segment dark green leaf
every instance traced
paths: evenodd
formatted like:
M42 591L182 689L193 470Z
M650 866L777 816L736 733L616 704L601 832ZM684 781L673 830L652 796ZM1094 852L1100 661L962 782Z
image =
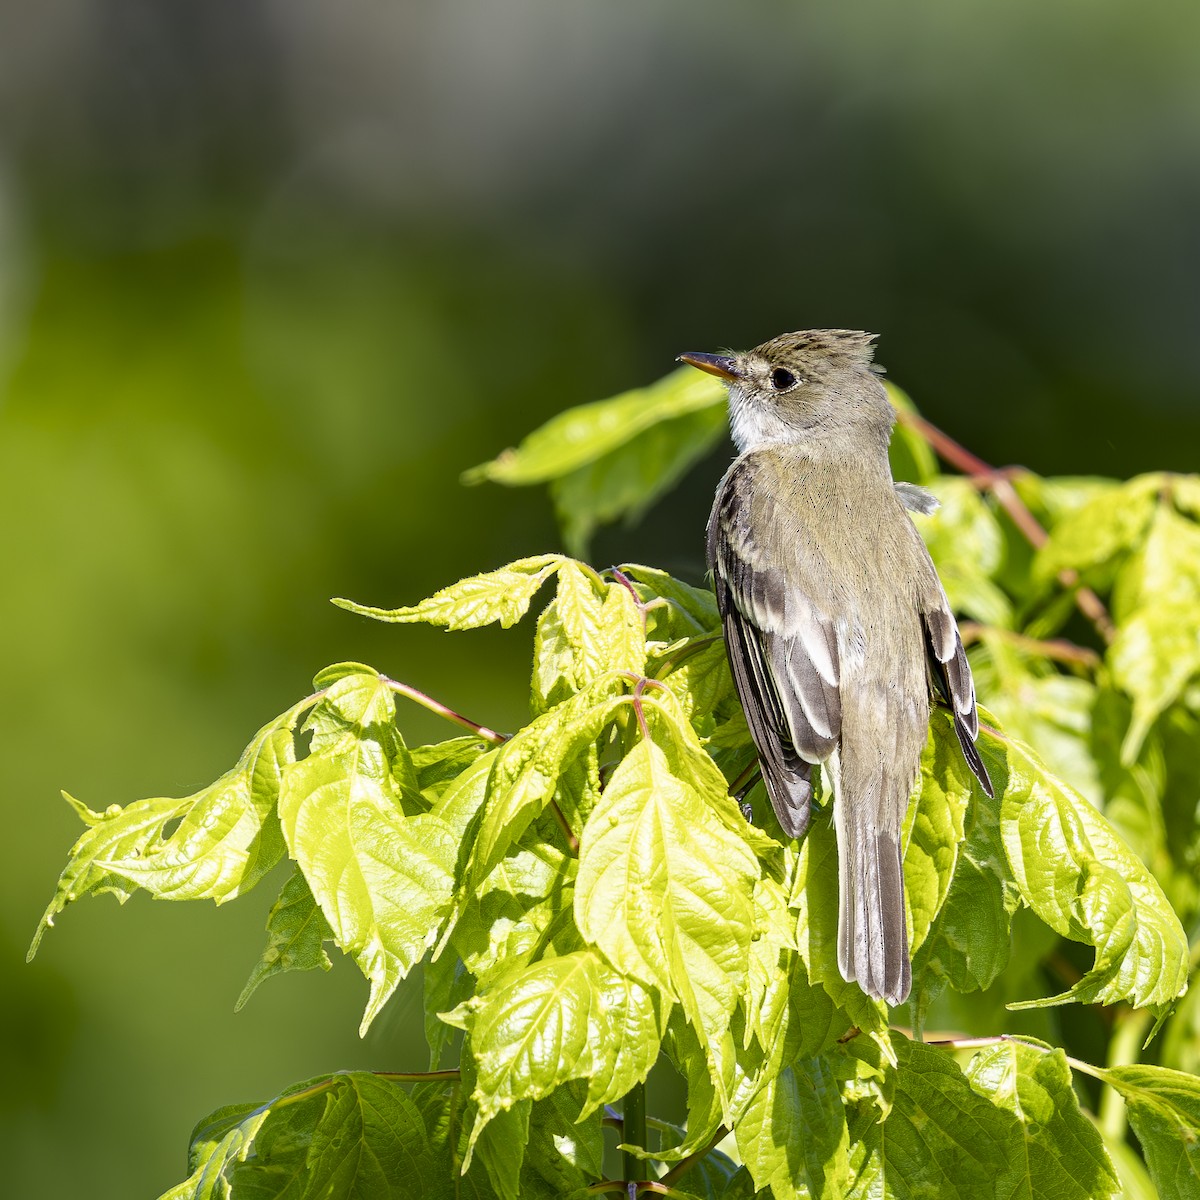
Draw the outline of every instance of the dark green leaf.
M886 1120L881 1121L872 1105L856 1105L850 1124L850 1159L853 1176L850 1198L884 1196L903 1200L937 1196L941 1200L991 1200L1020 1194L1021 1169L1016 1157L1011 1119L973 1090L955 1062L939 1050L893 1035L897 1059L894 1099Z
M1200 1078L1163 1067L1135 1064L1105 1069L1097 1073L1121 1094L1126 1103L1130 1122L1142 1146L1150 1172L1162 1200L1193 1200L1200 1192Z
M1117 1192L1118 1182L1096 1127L1081 1113L1066 1058L1061 1050L1049 1050L1012 1040L976 1052L965 1073L973 1089L1016 1118L1018 1136L1016 1162L1020 1182L1013 1196L1046 1197L1055 1200L1100 1200Z
M235 1011L240 1010L261 983L273 975L293 970L329 969L332 965L323 944L334 939L334 934L316 902L302 872L296 868L284 885L269 914L267 923L268 943L235 1005Z

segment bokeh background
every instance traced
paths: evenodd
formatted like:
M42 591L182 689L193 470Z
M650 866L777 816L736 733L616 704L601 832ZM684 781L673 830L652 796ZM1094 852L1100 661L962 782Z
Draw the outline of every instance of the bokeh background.
M363 1043L354 1034L367 990L352 966L268 983L240 1015L231 1008L261 947L271 884L230 906L87 902L66 912L30 967L23 952L78 828L58 787L99 808L147 795L188 794L225 770L260 724L308 692L310 675L330 661L363 659L502 729L523 720L529 630L461 635L373 625L328 606L332 594L388 605L410 601L461 575L559 545L542 495L460 487L456 477L561 408L657 379L679 351L749 346L786 329L835 324L880 331L880 358L929 416L989 459L1053 473L1128 474L1200 463L1200 6L1111 0L924 0L860 3L562 0L273 0L5 0L0 7L0 530L4 837L0 841L0 1145L9 1195L150 1198L182 1178L190 1124L219 1104L260 1097L332 1067L421 1067L420 992L404 988ZM643 558L698 578L707 500L728 451L721 451L637 528L607 531L594 550L600 562ZM410 741L442 732L417 709L403 716Z

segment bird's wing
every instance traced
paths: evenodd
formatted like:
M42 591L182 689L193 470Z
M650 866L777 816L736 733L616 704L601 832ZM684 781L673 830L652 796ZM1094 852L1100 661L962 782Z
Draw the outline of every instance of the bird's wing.
M734 464L719 488L709 525L708 554L734 678L759 755L766 786L781 825L790 836L800 836L807 827L811 804L810 765L826 760L839 743L842 719L838 653L833 623L804 585L804 579L822 577L819 572L789 571L787 576L765 561L749 530L780 527L770 487L752 486L753 465L743 460Z
M934 587L930 588L922 618L931 673L935 685L951 711L957 736L966 762L988 796L994 796L992 783L975 745L979 727L973 679L956 622L936 572L932 572Z

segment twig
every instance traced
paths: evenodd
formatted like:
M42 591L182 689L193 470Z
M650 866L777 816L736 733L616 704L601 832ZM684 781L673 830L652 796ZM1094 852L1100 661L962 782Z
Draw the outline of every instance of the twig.
M1057 661L1076 664L1093 669L1101 663L1100 656L1090 648L1082 647L1063 639L1040 640L1018 632L991 626L986 627L974 622L965 621L959 623L959 632L965 646L979 640L985 635L999 637L1017 647L1030 653Z
M1046 531L1020 497L1011 483L1012 470L997 470L918 414L906 411L898 411L898 421L920 434L943 460L974 479L977 484L988 488L1022 534L1035 548L1040 548L1048 538ZM1059 572L1058 580L1064 588L1073 592L1076 606L1091 622L1106 644L1111 643L1116 631L1107 609L1097 594L1089 588L1079 586L1079 573L1069 569Z
M563 831L572 855L578 855L580 844L579 839L574 832L557 802L551 798L549 805L550 810Z
M509 740L509 736L473 721L415 688L381 675L382 680L391 690L412 700L432 712L449 720L484 740L499 745Z

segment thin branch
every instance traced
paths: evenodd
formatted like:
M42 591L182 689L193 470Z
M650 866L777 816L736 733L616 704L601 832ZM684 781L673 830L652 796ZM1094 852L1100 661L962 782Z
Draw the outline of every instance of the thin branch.
M509 736L473 721L415 688L385 676L380 676L384 683L396 693L405 696L430 711L466 729L478 737L497 746L509 740Z
M1089 648L1079 646L1064 639L1040 640L1018 632L997 627L980 625L974 622L965 621L959 623L959 631L964 645L981 640L985 634L998 637L1016 647L1032 654L1058 661L1094 669L1099 666L1101 659L1097 653Z
M549 805L550 810L563 831L572 854L578 856L580 840L574 832L557 802L551 798Z
M899 410L897 419L923 437L943 460L974 479L977 484L988 488L1022 534L1035 548L1040 548L1047 540L1047 533L1013 487L1010 470L997 470L918 414ZM1064 588L1073 592L1076 605L1094 626L1106 644L1112 642L1116 631L1107 609L1093 590L1079 586L1078 572L1064 569L1057 577Z

